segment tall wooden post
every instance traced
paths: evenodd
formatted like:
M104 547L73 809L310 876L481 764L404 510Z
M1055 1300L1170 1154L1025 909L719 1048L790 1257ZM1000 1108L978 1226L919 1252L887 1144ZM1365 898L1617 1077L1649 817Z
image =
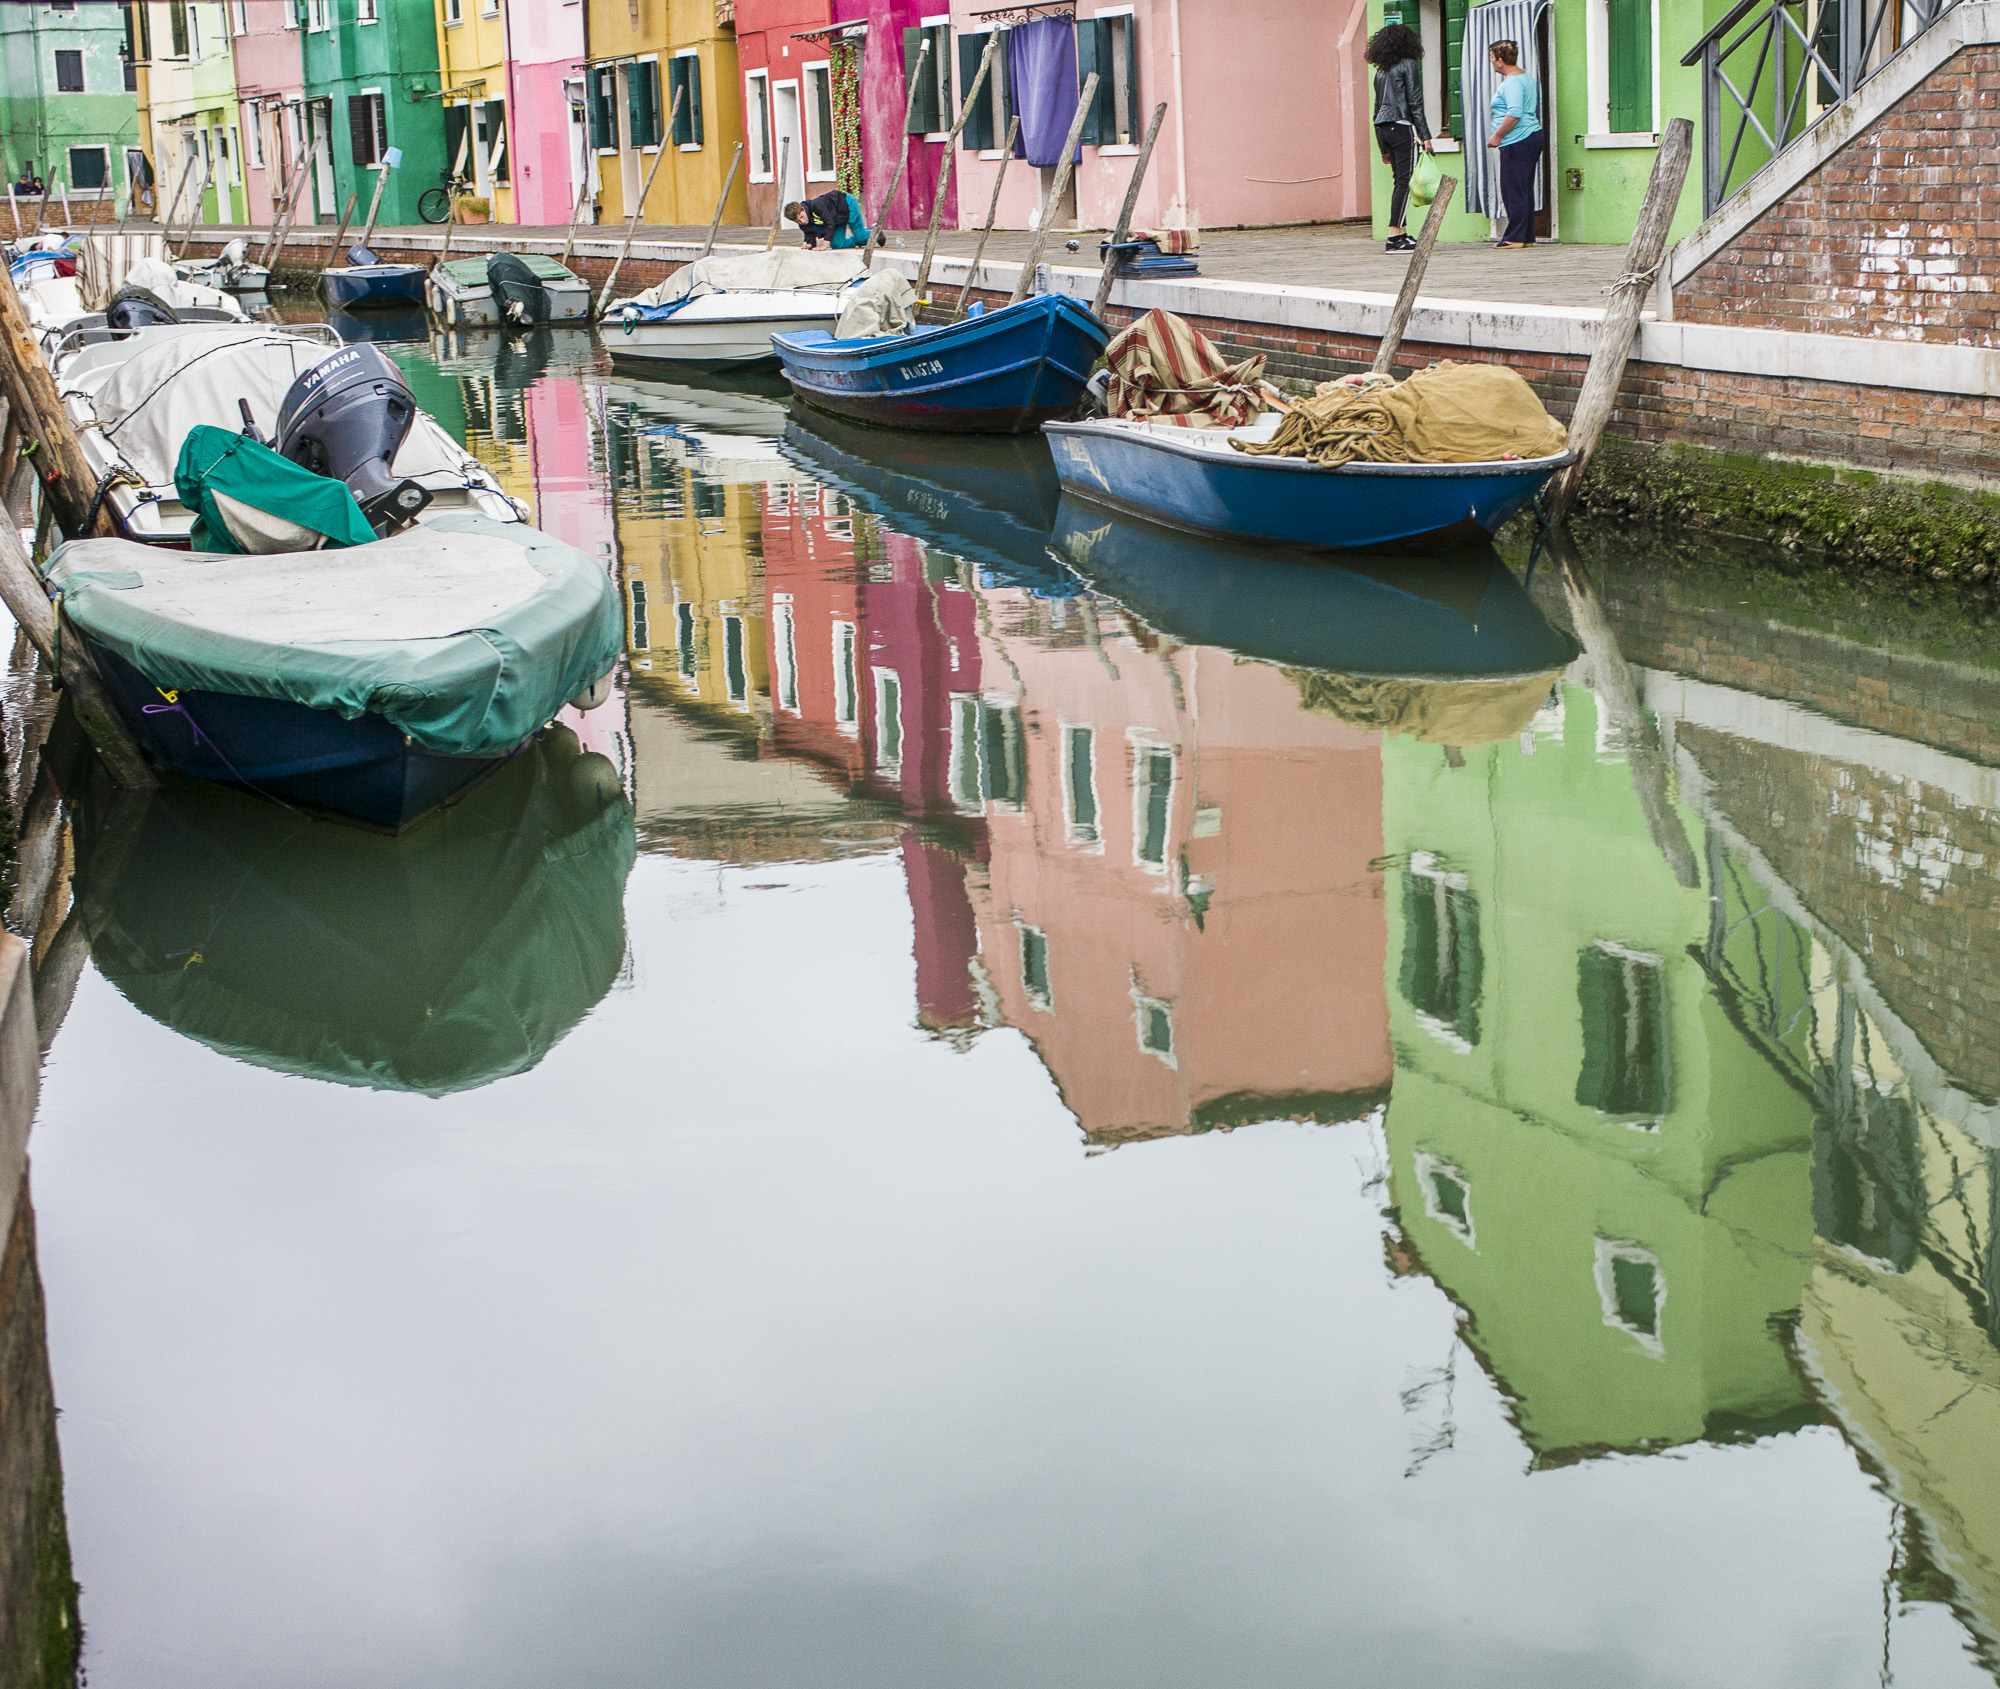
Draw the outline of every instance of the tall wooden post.
M580 184L573 210L560 263L566 268L571 257L584 203L590 193L591 161L595 154L586 151Z
M379 206L385 190L390 168L386 162L379 162L377 184L371 199L371 203L364 231L357 244L365 248L369 246L379 211Z
M1010 303L1018 302L1026 297L1072 175L1081 129L1099 81L1098 73L1093 71L1086 77L1061 156L1059 168L1028 254L1022 266Z
M1161 102L1156 107L1134 165L1116 225L1111 234L1092 307L1093 314L1101 316L1106 306L1119 264L1118 249L1128 235L1139 192L1167 109L1166 102Z
M986 81L1002 32L996 29L989 33L973 82L962 98L957 115L946 142L933 197L933 204L915 289L920 298L928 286L945 201L962 130Z
M654 161L629 218L623 244L608 276L597 306L597 314L601 318L610 298L620 270L633 242L634 236L655 176L672 143L671 138L685 92L685 86L676 90L668 121L660 137Z
M885 218L900 186L909 158L909 125L913 117L915 103L932 46L932 37L926 32L920 45L917 61L908 74L903 141L900 156L886 192L878 205L874 227L865 251L864 265L872 268L872 255L886 243ZM783 186L781 181L780 198L782 203Z
M736 145L719 197L708 234L698 258L706 257L712 252L729 195L732 189L744 150L744 144L739 141Z
M788 176L789 154L792 138L788 135L781 138L779 165L777 180L778 185L777 206L773 224L767 234L765 251L769 252L775 247L779 232L784 223L784 184Z
M1371 366L1372 373L1392 373L1391 366L1403 338L1441 229L1447 207L1458 185L1457 179L1446 176L1441 178L1423 227L1406 269L1406 274Z
M952 317L955 322L964 315L967 299L979 275L984 252L996 219L998 203L1020 128L1020 119L1018 113L1012 117L999 168L996 174L987 214L965 281L953 309Z

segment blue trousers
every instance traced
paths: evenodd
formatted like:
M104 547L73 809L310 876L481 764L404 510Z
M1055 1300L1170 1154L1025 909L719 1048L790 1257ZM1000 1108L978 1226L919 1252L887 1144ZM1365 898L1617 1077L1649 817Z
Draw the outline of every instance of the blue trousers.
M1502 201L1508 219L1503 239L1507 243L1531 244L1535 242L1535 191L1536 173L1546 142L1546 132L1538 131L1527 138L1499 148Z

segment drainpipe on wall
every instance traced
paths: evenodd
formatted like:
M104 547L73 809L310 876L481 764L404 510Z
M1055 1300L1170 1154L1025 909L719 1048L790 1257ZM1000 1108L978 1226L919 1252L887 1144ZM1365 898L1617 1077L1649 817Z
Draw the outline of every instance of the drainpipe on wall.
M1182 79L1182 59L1179 0L1169 0L1173 97L1176 138L1176 176L1178 200L1185 224L1189 214L1186 162L1185 107Z

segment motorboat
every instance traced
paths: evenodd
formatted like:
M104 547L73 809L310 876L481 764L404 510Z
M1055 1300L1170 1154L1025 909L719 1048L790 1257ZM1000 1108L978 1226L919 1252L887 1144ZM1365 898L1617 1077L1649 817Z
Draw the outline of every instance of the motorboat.
M816 408L866 423L928 432L1024 433L1077 409L1093 366L1109 341L1108 329L1084 306L1060 294L1039 294L995 310L978 312L943 326L913 327L905 333L838 338L826 330L788 331L772 339L785 374L800 397Z
M383 262L365 246L350 247L345 265L329 267L321 272L321 288L327 303L349 309L423 303L426 266Z
M1240 429L1201 429L1127 418L1045 423L1045 429L1065 494L1195 533L1321 550L1440 552L1486 541L1555 474L1575 460L1570 450L1542 457L1481 462L1350 462L1331 467L1302 457L1247 454L1234 443L1268 444L1282 416L1268 411Z
M217 289L232 294L261 293L267 291L270 275L269 267L248 260L246 241L239 236L225 244L219 253L211 258L179 261L173 268L182 281Z
M266 325L161 324L140 334L89 340L60 359L56 382L86 462L105 488L103 498L125 537L155 545L187 545L196 519L176 488L176 464L190 430L205 424L235 431L246 423L271 434L296 383L345 355L341 368L365 368L385 399L408 389L396 367L374 346L345 346L326 324ZM410 399L408 428L397 440L390 468L398 479L416 482L429 495L422 521L467 513L505 524L524 521L529 513L505 492L490 471Z
M109 238L96 242L77 240L62 249L37 248L10 259L10 274L44 356L54 370L62 359L83 346L129 336L157 326L191 323L225 324L249 321L239 301L221 290L181 279L162 257L142 250L136 257Z
M637 373L646 369L747 370L777 368L773 335L803 331L830 332L842 314L845 291L868 274L866 260L859 251L809 251L786 249L713 255L688 264L655 287L611 305L603 314L602 333L613 361Z
M444 328L531 327L540 324L586 323L591 315L592 290L585 280L556 260L537 254L497 252L488 256L447 260L430 269L423 292L430 311Z

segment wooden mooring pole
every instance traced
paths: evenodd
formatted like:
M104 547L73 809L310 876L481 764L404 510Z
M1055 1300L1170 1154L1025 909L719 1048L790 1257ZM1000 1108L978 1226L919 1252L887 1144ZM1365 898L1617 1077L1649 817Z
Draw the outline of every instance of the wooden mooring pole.
M872 268L873 256L886 242L885 220L907 167L910 147L909 126L932 46L932 35L926 31L921 42L915 66L908 68L904 132L901 153L885 194L878 204L874 229L865 248L864 265ZM781 216L784 186L780 180Z
M729 195L732 190L744 150L744 144L738 141L725 177L708 234L698 258L704 258L712 253Z
M1167 109L1166 102L1161 102L1156 106L1134 166L1116 224L1111 233L1091 309L1094 315L1101 316L1108 302L1119 264L1118 248L1127 238L1144 176Z
M1689 118L1675 117L1666 125L1621 276L1606 290L1612 294L1569 426L1569 447L1577 454L1575 462L1555 479L1541 505L1544 521L1552 526L1562 523L1576 501L1584 473L1603 430L1610 420L1645 302L1659 269L1667 237L1692 155L1693 126Z
M598 301L596 313L600 319L609 302L620 270L630 250L643 209L661 162L672 145L672 136L685 91L684 86L676 90L668 121L660 136L655 158L631 212L621 249L612 267Z
M779 185L778 200L773 222L768 232L764 251L768 252L774 249L781 229L784 225L784 183L788 175L791 136L783 136L780 142L779 166L777 180Z
M1099 81L1098 72L1092 71L1085 79L1071 125L1065 140L1058 170L1028 253L1023 264L1009 303L1019 302L1027 296L1055 219L1070 183L1081 130Z
M997 29L989 32L973 81L961 100L956 118L943 149L923 253L914 289L921 300L928 286L935 255L945 198L949 188L955 156L961 133L986 82L1002 33Z
M1445 175L1440 181L1415 249L1411 255L1406 274L1371 367L1371 373L1393 374L1392 364L1403 338L1440 232L1447 207L1458 186L1457 179Z
M999 167L996 173L988 210L967 274L952 313L952 321L964 316L968 297L979 276L984 252L996 220L998 203L1020 128L1020 116L1016 113L1011 120Z

